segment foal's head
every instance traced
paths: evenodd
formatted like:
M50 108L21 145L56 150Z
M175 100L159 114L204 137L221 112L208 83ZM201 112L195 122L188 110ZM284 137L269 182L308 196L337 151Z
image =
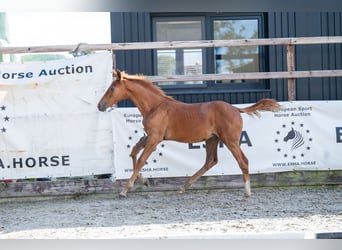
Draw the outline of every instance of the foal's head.
M124 73L122 73L118 70L117 70L112 73L114 74L115 78L108 89L107 89L105 93L101 99L98 104L98 108L100 111L104 111L109 108L110 108L115 105L120 101L128 98L126 87L124 83L125 80L123 79Z

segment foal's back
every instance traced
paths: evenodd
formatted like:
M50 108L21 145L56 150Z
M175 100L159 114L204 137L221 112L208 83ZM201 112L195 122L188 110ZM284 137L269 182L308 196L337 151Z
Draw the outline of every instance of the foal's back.
M176 101L171 101L168 106L168 116L167 121L168 125L166 131L164 140L174 140L187 143L203 141L209 138L213 135L219 136L223 131L227 131L233 126L242 129L242 120L238 109L228 103L221 101L217 101L201 103L188 104Z

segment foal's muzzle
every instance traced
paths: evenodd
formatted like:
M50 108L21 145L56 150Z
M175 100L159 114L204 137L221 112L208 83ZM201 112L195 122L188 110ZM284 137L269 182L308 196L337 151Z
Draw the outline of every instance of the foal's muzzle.
M104 112L107 108L107 102L102 102L98 103L98 110Z
M107 102L100 102L98 105L98 110L103 112L106 111L110 111L114 109L114 108L118 106L116 105L114 105L110 107L107 107Z

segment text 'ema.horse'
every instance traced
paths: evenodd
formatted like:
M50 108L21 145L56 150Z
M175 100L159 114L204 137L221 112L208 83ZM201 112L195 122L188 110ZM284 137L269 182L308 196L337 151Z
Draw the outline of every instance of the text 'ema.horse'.
M238 108L222 101L214 101L210 102L189 104L178 101L167 95L158 87L143 77L129 75L123 72L114 71L115 78L99 102L97 107L101 111L105 111L115 105L120 101L125 99L129 99L134 103L141 113L143 117L143 122L144 129L147 135L141 138L133 148L130 155L133 161L133 172L124 189L120 192L120 196L126 197L127 193L133 186L136 178L143 184L147 183L141 176L140 171L150 155L159 143L164 140L172 140L187 143L192 143L205 141L206 159L204 164L201 169L188 179L179 191L181 193L218 162L217 150L220 139L232 153L236 160L243 174L243 179L245 187L245 196L251 196L249 171L247 158L241 149L239 143L243 125L242 122L241 112L250 115L259 115L258 111L270 111L274 112L280 110L280 106L274 99L262 99L253 105L243 108ZM142 149L143 151L137 160L137 155Z

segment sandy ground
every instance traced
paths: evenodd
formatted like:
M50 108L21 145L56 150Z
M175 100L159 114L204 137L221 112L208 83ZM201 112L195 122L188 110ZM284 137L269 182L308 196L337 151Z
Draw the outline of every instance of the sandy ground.
M124 238L232 238L255 237L255 234L263 238L300 238L319 232L342 232L342 186L329 187L264 188L254 189L251 198L243 198L243 190L229 190L189 191L183 194L177 194L173 192L129 193L126 199L119 198L116 194L82 196L75 198L59 198L40 200L35 199L25 200L10 200L0 201L0 239L15 238L57 239L62 238L85 238L100 239L109 238L113 239Z

